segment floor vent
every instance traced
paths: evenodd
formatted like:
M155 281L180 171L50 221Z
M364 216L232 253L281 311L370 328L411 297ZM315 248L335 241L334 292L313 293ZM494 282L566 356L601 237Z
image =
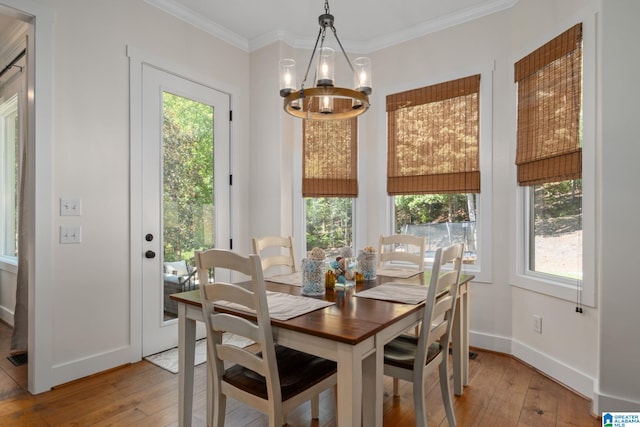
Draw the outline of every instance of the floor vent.
M474 360L476 359L477 355L477 353L475 352L471 352L470 350L469 355L469 359ZM449 354L452 354L452 350L453 349L449 348Z
M23 353L21 354L14 355L12 356L8 356L7 359L15 366L20 366L28 363L28 353Z

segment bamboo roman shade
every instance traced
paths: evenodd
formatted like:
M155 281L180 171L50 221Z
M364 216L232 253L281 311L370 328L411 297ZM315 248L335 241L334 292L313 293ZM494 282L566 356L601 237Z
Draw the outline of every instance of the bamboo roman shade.
M304 120L303 129L303 178L302 189L303 197L357 197L358 193L357 170L357 118L341 120ZM344 108L338 103L348 103L351 108L351 101L344 99L334 99L335 108Z
M387 191L389 195L455 193L480 193L479 148L479 98L480 74L459 79L387 96L388 138Z
M581 178L582 160L580 131L582 70L582 25L578 24L520 60L515 65L515 81L518 85L517 147L516 158L518 183L523 186Z

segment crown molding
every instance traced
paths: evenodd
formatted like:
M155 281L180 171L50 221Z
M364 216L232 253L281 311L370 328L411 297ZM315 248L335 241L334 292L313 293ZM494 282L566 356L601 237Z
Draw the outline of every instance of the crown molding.
M239 35L219 24L172 0L143 0L147 3L224 41L249 53L257 50L276 42L284 42L296 48L312 49L315 43L315 39L301 37L281 29L266 33L250 40ZM345 48L348 52L365 54L415 39L438 31L510 8L516 4L519 0L496 0L471 8L464 9L425 22L419 25L365 42L349 40L342 41Z
M516 4L519 0L495 0L473 8L462 9L447 15L444 15L436 19L429 20L419 25L385 36L373 39L365 46L363 46L363 53L368 53L402 43L433 33L467 22L498 12L509 9Z
M195 12L194 11L171 0L143 0L147 3L183 21L220 39L244 51L249 52L249 43L247 39L239 35L219 24Z

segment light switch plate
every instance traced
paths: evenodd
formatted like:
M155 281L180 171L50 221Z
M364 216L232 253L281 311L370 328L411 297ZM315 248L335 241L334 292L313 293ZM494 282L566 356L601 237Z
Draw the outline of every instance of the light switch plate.
M81 216L81 203L79 199L60 199L60 216Z
M60 244L81 243L81 226L60 226Z

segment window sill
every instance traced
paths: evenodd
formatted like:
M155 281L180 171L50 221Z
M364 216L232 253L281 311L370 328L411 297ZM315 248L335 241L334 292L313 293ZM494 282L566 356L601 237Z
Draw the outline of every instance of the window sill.
M1 257L0 255L0 270L9 272L15 274L17 274L18 268L18 263L16 259L8 257Z
M510 285L517 287L533 292L568 301L576 304L577 299L578 285L558 282L538 277L520 275L516 275L512 280ZM595 308L595 299L583 280L582 287L582 304L589 307Z

